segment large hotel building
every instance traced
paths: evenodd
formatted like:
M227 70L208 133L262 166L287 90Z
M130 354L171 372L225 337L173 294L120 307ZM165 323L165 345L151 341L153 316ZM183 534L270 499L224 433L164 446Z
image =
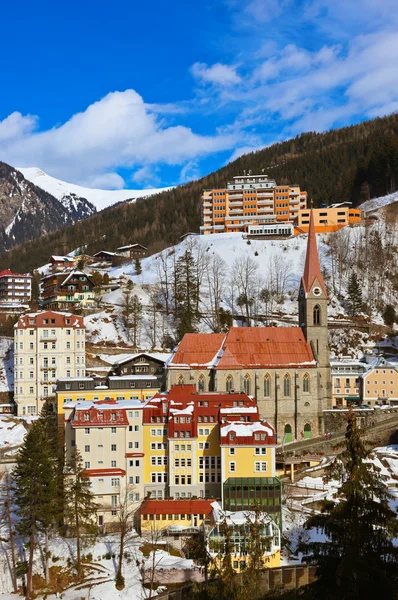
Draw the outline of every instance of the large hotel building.
M250 232L271 224L281 224L298 219L299 209L307 209L307 192L301 191L299 185L277 185L275 179L269 179L266 174L254 175L237 176L233 178L233 182L229 182L226 189L220 189L204 190L202 198L202 225L200 229L202 234L229 232Z

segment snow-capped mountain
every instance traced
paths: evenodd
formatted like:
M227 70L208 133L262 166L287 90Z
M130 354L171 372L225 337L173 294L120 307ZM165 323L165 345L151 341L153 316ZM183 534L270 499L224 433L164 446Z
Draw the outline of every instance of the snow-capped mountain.
M79 201L79 199L85 199L93 205L97 210L101 210L107 207L122 201L135 201L137 198L146 197L168 189L168 188L137 190L130 190L126 189L120 190L109 190L93 189L62 181L47 174L38 168L33 167L29 168L19 168L19 170L24 176L27 179L44 190L51 194L66 206L70 211L70 206Z
M78 220L85 218L96 212L95 207L85 199L72 199L62 202L46 191L36 186L25 178L21 172L5 163L0 162L0 252L7 250L16 245L61 228L72 224Z

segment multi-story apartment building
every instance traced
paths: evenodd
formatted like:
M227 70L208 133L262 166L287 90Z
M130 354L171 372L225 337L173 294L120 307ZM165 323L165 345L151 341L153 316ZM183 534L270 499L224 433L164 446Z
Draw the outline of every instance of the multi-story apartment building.
M148 374L144 375L136 375L111 376L101 377L75 377L61 378L57 380L56 388L56 392L59 422L63 424L64 414L64 406L74 402L81 402L90 401L94 402L107 401L124 401L130 400L143 402L153 397L160 390L160 386L157 376Z
M228 182L227 188L221 189L204 190L202 197L202 225L200 229L202 234L206 234L226 232L247 232L250 226L258 227L271 223L281 223L290 222L297 218L299 210L307 208L307 193L300 190L299 184L277 186L276 181L264 175L256 175L238 176L233 178L233 182ZM267 235L266 227L263 235Z
M32 290L32 277L27 274L15 274L8 269L0 272L0 303L30 303Z
M20 317L14 328L14 399L16 403L18 415L31 415L39 413L44 401L51 398L55 401L55 388L57 379L67 377L81 377L85 375L85 329L82 317L76 316L70 313L63 313L51 311L45 311L37 313L29 313Z
M88 401L66 403L64 407L65 417L65 438L66 460L71 459L76 448L80 451L86 473L90 479L98 506L98 525L102 526L115 520L118 508L127 496L128 503L133 506L137 502L137 507L144 497L143 474L143 460L144 454L142 421L143 403L137 400L121 400L92 402Z
M65 402L63 406L65 429L65 443L68 454L77 448L82 455L86 470L93 483L94 492L103 506L101 524L117 510L119 489L126 489L127 485L136 486L131 492L135 501L144 497L153 500L188 500L194 498L222 498L225 490L229 505L245 510L254 502L260 503L276 520L280 519L280 482L275 476L275 431L264 421L260 421L255 400L241 393L197 393L194 385L174 386L168 393L159 393L145 403L135 400L113 400ZM242 478L245 478L244 492L234 493L241 485Z
M329 206L330 207L312 209L313 218L314 218L315 231L320 233L333 232L349 225L357 225L362 223L361 209L352 208L350 203L343 203ZM298 233L308 232L310 220L310 210L299 209L295 232Z
M45 309L59 310L95 307L94 282L83 272L76 269L75 270L50 274L44 277L40 280L43 300L42 305Z
M380 357L374 364L370 365L368 370L363 373L361 380L361 397L364 403L368 404L372 407L389 404L394 405L398 405L398 368L396 363L391 363Z
M344 408L349 404L354 404L361 401L361 379L364 373L369 369L369 365L362 361L347 358L340 360L331 360L332 394L333 406L340 408Z

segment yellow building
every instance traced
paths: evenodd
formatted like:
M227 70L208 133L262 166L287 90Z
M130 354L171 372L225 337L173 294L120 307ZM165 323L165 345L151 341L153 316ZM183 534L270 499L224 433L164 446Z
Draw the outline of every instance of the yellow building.
M194 499L178 500L158 500L146 499L140 507L140 528L143 535L154 530L166 530L168 534L177 533L187 534L193 529L199 530L203 525L205 520L212 511L211 501L207 500Z
M366 363L358 360L346 358L347 359L335 360L331 360L332 398L334 407L339 408L344 408L351 404L359 403L362 399L361 397L362 377L369 367Z
M271 179L266 175L245 175L232 178L234 182L228 182L226 189L221 189L204 190L202 197L202 225L200 229L202 234L208 234L226 232L247 232L250 226L258 226L269 223L280 223L296 220L299 210L307 208L307 193L301 190L297 184L277 186L275 180Z
M396 366L388 363L384 359L380 359L378 365L368 370L362 377L362 394L363 402L373 407L379 405L391 404L394 405L398 404L398 372Z
M310 210L304 209L299 209L295 233L309 232L310 214L312 211L315 227L315 232L320 233L333 232L349 225L356 225L362 223L361 212L359 209L351 208L350 203L334 204L326 208L315 208Z
M130 400L137 400L143 402L153 397L159 390L159 382L157 376L149 375L131 375L99 377L70 377L57 380L56 393L56 401L60 424L63 422L64 409L64 405L73 402L78 402L91 401L95 402L113 400L119 401Z

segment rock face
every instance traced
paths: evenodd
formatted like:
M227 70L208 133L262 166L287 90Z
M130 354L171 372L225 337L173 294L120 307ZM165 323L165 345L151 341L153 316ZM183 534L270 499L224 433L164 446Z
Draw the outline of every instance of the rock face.
M21 172L0 161L0 253L16 245L72 224L95 213L96 209L90 202L73 194L63 197L61 201L24 178Z

